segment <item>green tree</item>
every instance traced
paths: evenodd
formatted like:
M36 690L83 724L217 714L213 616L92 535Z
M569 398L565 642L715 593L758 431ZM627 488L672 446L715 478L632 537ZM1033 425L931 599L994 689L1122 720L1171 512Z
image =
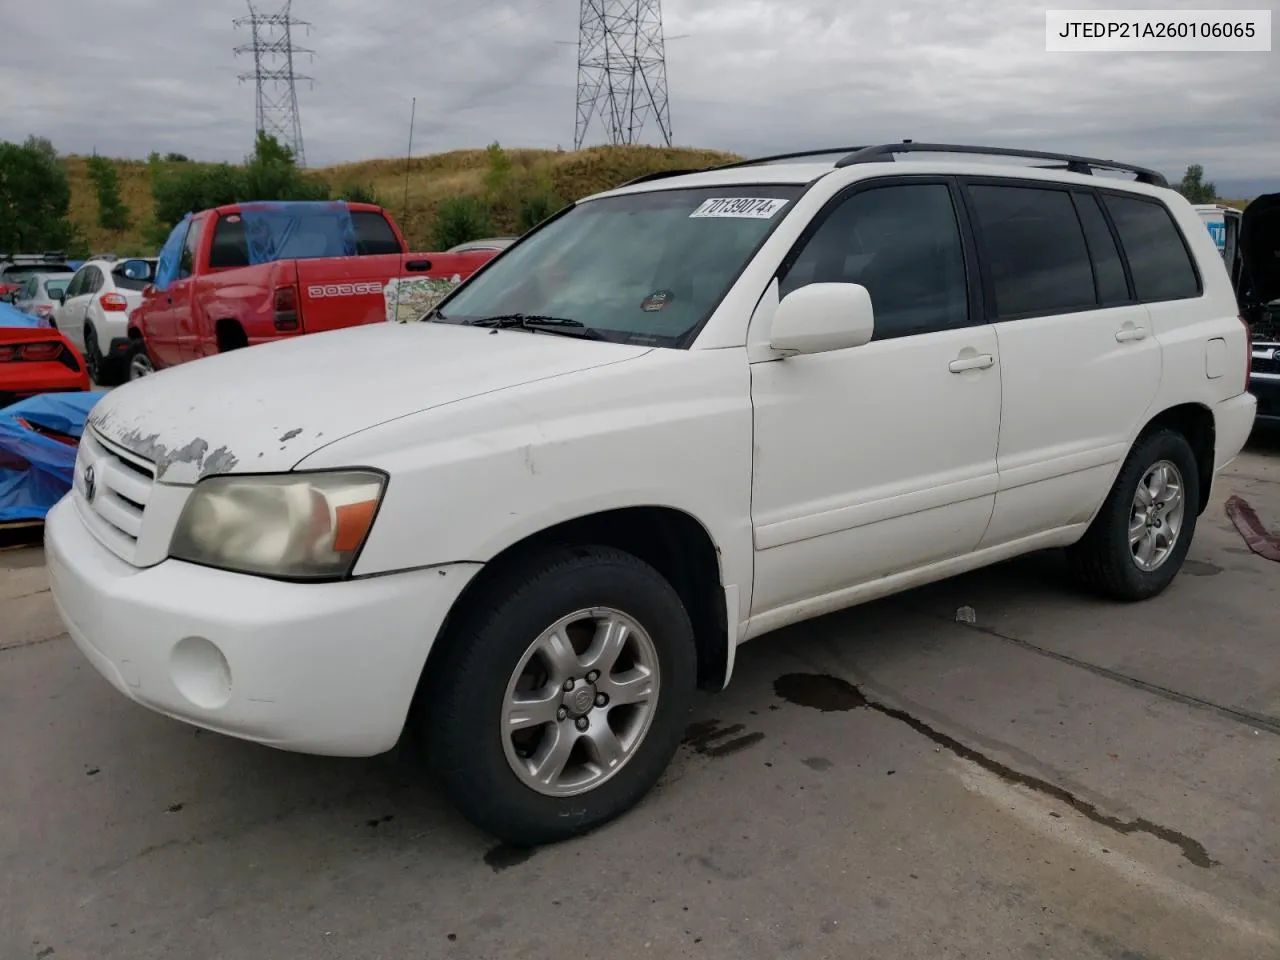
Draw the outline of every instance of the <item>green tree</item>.
M1203 182L1204 170L1202 166L1198 164L1188 166L1182 180L1175 187L1189 202L1199 204L1215 202L1217 196L1215 184Z
M114 163L95 154L88 161L89 175L95 186L98 203L98 223L102 228L119 232L128 229L130 222L129 212L121 200L119 189L118 173Z
M50 249L69 249L78 242L67 216L70 204L70 188L66 172L49 141L31 136L23 145L0 140L0 252L29 252Z
M269 135L258 134L253 153L240 168L226 163L214 165L183 165L177 170L166 169L156 153L149 158L155 207L155 222L148 231L148 240L161 242L168 233L187 213L231 203L255 201L329 200L331 191L327 181L317 175L306 173L299 168L288 148Z
M486 203L478 197L460 195L447 198L439 204L436 214L434 236L436 250L444 251L459 244L482 238L493 233L493 223Z

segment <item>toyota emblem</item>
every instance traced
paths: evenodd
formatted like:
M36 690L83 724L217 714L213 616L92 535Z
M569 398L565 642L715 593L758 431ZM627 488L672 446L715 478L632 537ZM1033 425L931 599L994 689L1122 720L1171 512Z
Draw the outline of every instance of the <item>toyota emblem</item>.
M85 469L83 476L85 499L92 504L96 490L95 468L91 465Z

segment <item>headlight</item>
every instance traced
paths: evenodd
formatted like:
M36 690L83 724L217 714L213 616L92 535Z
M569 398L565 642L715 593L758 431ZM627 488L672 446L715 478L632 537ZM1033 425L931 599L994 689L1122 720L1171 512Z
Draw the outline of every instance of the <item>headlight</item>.
M186 503L171 541L170 557L239 572L289 579L337 579L348 575L370 529L387 480L378 472L357 470L256 476L214 476L198 483Z

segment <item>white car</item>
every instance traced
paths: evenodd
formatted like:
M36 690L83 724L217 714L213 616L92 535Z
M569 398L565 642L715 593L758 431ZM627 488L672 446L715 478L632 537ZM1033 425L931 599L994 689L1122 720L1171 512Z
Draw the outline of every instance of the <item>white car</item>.
M123 386L97 404L80 447L73 491L48 513L45 542L53 596L75 644L118 690L141 705L204 728L290 750L359 757L387 751L412 726L452 801L478 826L511 843L540 844L579 834L625 812L655 784L680 743L695 692L728 684L739 644L783 626L1043 548L1066 548L1082 582L1108 596L1134 602L1160 595L1181 568L1216 473L1238 455L1254 422L1247 341L1222 258L1193 208L1154 172L1074 157L926 144L903 144L761 161L635 183L584 200L525 236L418 323L357 327L210 357Z
M119 261L101 259L88 261L77 270L66 288L62 304L54 311L53 322L83 353L90 377L97 385L112 386L123 382L127 377L127 367L131 345L127 331L129 314L142 302L142 291L154 280L156 262L155 258L133 258Z

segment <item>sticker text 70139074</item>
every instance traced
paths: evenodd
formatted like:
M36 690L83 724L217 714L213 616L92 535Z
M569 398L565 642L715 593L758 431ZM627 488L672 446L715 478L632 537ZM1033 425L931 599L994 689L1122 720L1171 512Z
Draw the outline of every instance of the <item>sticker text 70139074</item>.
M690 218L735 218L770 219L787 204L788 200L772 198L728 197L730 198L709 198L690 214Z

